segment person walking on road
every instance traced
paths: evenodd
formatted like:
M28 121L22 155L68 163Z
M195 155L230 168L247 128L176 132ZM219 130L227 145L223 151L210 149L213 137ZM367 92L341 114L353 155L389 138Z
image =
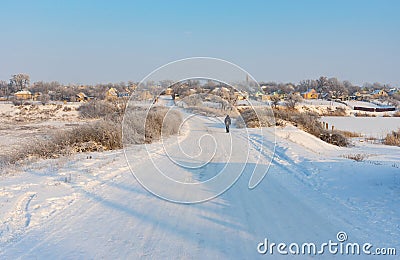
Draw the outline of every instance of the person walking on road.
M231 123L231 119L228 114L225 118L224 122L225 122L226 129L226 133L229 133L229 128Z

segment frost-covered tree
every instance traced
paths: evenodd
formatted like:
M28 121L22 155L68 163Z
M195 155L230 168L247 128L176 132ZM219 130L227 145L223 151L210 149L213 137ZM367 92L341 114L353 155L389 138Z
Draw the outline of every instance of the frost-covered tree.
M277 108L277 106L281 99L278 95L272 95L271 98L270 96L271 102L274 108Z
M20 73L19 74L15 74L11 76L10 83L11 87L15 89L13 90L21 90L28 87L30 82L30 77L28 74Z
M288 108L293 110L297 104L298 103L302 101L302 97L298 95L294 94L289 94L286 101L286 104Z

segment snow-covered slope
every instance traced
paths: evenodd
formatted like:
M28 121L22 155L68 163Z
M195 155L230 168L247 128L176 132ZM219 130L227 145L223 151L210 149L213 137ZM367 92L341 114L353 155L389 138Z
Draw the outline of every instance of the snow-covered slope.
M271 242L300 243L308 242L321 243L331 240L336 241L336 234L340 231L346 231L349 241L363 243L368 242L377 247L400 247L400 149L396 147L368 146L349 148L338 148L327 144L293 127L276 130L276 148L274 131L267 129L265 136L259 135L259 129L232 129L231 134L226 134L218 118L197 117L196 120L188 120L180 136L168 139L162 148L161 143L137 147L127 149L128 164L134 172L155 173L157 164L169 178L196 183L213 177L223 168L225 175L231 171L233 175L245 165L243 174L234 185L220 196L202 203L192 204L177 204L156 197L143 188L131 174L123 151L76 155L72 158L40 161L20 169L10 169L0 180L0 259L28 258L51 259L57 258L80 259L135 259L139 258L160 259L192 258L199 259L251 259L264 256L257 252L257 245L266 238ZM275 156L266 178L254 189L250 191L248 184L252 170L256 165L260 149L264 158L259 163L266 167L274 150ZM353 153L366 153L371 156L363 162L355 162L341 156ZM185 194L188 190L173 190L168 186L166 190L177 198L193 198L193 194ZM208 185L199 189L200 195L211 194L217 186ZM177 167L171 164L171 159L176 160L182 159L186 167ZM199 168L188 167L209 161L208 165ZM186 154L179 154L177 148L179 142ZM157 189L164 184L154 180Z

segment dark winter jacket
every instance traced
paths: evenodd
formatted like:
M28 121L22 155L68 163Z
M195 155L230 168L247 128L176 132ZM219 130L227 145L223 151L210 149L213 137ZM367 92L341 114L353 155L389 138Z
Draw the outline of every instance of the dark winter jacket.
M231 119L228 114L225 119L225 125L230 125L231 123Z

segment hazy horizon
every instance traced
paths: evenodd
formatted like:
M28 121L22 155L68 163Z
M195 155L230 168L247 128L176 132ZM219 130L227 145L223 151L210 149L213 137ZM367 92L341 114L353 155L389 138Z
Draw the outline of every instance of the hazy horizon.
M3 38L0 44L0 80L8 80L14 73L28 73L33 81L58 81L65 84L90 84L129 81L139 81L158 67L175 60L191 57L213 57L223 59L238 65L250 73L257 81L298 82L304 79L315 79L322 75L350 81L354 84L361 85L365 82L377 82L400 86L400 79L398 71L400 52L400 19L398 15L400 2L396 1L288 1L254 1L250 2L210 1L194 2L168 1L120 1L116 2L100 1L65 1L57 2L47 1L5 1L1 2L3 21L0 25Z

